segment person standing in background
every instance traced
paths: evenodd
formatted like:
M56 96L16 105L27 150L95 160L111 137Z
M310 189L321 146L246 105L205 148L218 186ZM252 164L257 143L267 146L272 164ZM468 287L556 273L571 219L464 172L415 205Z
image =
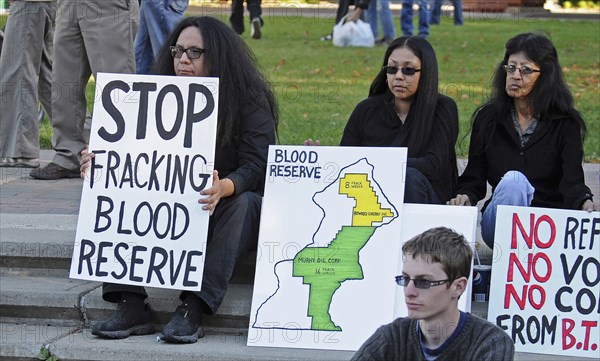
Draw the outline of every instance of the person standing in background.
M249 14L251 25L251 38L256 39L260 39L262 35L262 29L264 22L261 16L262 12L261 5L261 0L246 0L246 3ZM240 35L245 31L243 18L244 12L244 8L243 6L244 0L232 0L230 21L232 28Z
M375 0L370 2L367 12L367 19L372 29L376 45L384 45L388 46L396 37L393 21L393 17L390 8L390 0ZM378 17L381 21L383 35L379 40L378 23Z
M463 25L462 4L462 0L450 0L454 8L453 13L453 17L454 25L460 26ZM442 9L443 0L434 0L433 8L431 15L430 24L439 25L442 14Z
M431 0L417 0L419 7L419 23L418 36L428 40L429 37L429 24L431 13ZM415 0L403 0L400 20L403 36L413 36L413 17L414 13L413 6Z
M135 38L134 49L135 47L136 70L137 74L150 74L153 65L153 61L164 42L166 38L183 16L189 5L189 0L144 0L140 2L140 16L139 27Z
M39 168L39 147L38 100L47 114L52 119L51 98L54 24L56 13L56 0L36 1L21 1L12 1L6 28L2 54L0 58L0 101L1 105L0 120L0 167Z
M86 86L91 75L97 76L97 72L120 73L135 73L135 58L133 45L139 19L139 5L137 0L58 0L57 6L54 60L52 74L53 102L52 100L53 145L56 153L51 163L42 168L34 169L29 175L35 179L49 180L79 177L80 157L81 151L86 148L86 140L84 134L84 125L87 107L86 94Z
M353 21L357 20L363 16L363 12L368 9L370 0L338 0L338 8L336 14L335 24L339 24L346 15L350 14L349 15L349 20ZM333 31L326 35L320 38L321 41L331 41L333 38ZM349 14L349 8L351 5L355 6L354 10Z

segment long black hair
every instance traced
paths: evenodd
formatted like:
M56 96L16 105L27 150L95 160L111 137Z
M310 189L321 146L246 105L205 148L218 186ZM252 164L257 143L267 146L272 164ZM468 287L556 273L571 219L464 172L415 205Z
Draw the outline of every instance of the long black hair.
M492 87L490 97L486 103L476 110L475 115L479 109L487 105L494 106L498 114L509 114L513 105L513 99L509 97L505 89L506 85L506 73L503 66L507 64L510 55L523 52L525 57L539 66L540 72L533 89L526 98L534 115L542 121L555 114L569 115L580 124L583 140L587 131L583 118L574 107L574 100L569 88L566 83L558 58L557 50L547 36L539 33L523 33L510 38L505 45L505 51L504 58L497 66L492 78Z
M155 60L154 73L161 75L176 75L170 50L170 46L175 46L180 33L186 28L192 26L197 28L201 34L205 51L203 55L204 59L204 72L206 76L219 78L218 131L218 138L226 144L232 141L235 137L243 108L250 104L268 111L272 117L276 130L278 123L278 106L273 92L268 82L259 69L254 54L244 41L228 26L218 19L206 16L199 17L187 17L180 21L166 39Z
M430 138L433 128L434 116L439 93L438 92L438 68L436 56L432 47L428 41L418 36L405 36L396 39L389 45L385 53L382 66L388 65L388 61L391 54L396 48L406 47L412 51L421 61L420 79L418 85L410 111L417 115L418 121L413 122L411 126L413 130L407 146L416 154L421 154L425 148L429 146ZM391 94L387 82L387 75L384 69L382 68L372 82L369 92L369 96L387 93Z

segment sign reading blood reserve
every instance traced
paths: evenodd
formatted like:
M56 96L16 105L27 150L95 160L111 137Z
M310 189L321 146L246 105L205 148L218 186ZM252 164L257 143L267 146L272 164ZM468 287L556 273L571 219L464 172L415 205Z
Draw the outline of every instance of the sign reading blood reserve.
M464 207L404 204L405 167L407 156L407 148L270 146L264 199L263 199L252 307L247 345L254 346L308 348L335 350L356 350L378 327L406 314L403 289L394 282L394 276L402 273L401 247L403 242L432 227L443 226L451 227L464 234L470 242L474 242L477 216L476 207ZM471 298L469 289L459 303L460 308L469 312Z
M74 278L135 285L190 290L199 290L201 286L209 216L197 202L201 190L211 186L216 133L218 101L218 79L114 74L98 74L89 150L96 155L87 171L83 189L70 277Z
M568 210L499 206L497 218L488 320L503 328L512 337L516 351L549 354L599 358L600 326L600 264L599 260L600 238L600 213Z

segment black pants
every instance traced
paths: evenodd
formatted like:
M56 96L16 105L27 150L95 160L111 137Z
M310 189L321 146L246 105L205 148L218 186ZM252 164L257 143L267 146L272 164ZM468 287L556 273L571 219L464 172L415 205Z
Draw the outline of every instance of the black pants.
M215 313L224 297L235 266L247 250L256 247L258 235L262 197L254 192L245 192L233 197L221 199L210 220L202 285L200 292L194 292L206 305L204 312ZM109 302L119 302L121 298L121 292L128 292L141 294L147 296L145 289L141 286L107 283L103 283L103 299ZM179 298L186 297L184 291Z
M238 34L242 34L244 31L244 22L243 18L244 10L243 4L244 0L233 0L231 10L230 22L232 27ZM246 2L250 20L257 18L260 20L262 27L263 23L261 17L262 12L261 9L261 0L246 0Z

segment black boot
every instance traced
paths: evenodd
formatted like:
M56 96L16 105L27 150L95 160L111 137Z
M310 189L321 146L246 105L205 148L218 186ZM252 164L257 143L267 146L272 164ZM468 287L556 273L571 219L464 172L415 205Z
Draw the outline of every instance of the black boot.
M111 314L107 320L95 324L92 328L92 334L102 338L115 339L119 339L126 338L131 335L147 335L155 332L152 320L151 310L149 306L143 302L133 302L129 299L122 299L117 306L116 310Z
M204 330L201 324L202 322L202 313L201 300L193 295L189 295L182 304L177 307L168 324L164 326L162 340L174 343L195 343L200 338L204 337Z

